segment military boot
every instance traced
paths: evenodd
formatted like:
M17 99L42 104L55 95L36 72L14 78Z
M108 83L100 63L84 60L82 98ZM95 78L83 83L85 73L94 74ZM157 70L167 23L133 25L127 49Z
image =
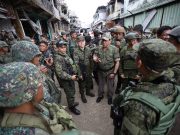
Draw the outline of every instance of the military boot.
M81 99L83 103L87 103L87 98L86 100L85 94L81 94Z
M94 96L96 95L91 92L86 92L86 95L92 97L96 97Z
M74 106L73 106L69 108L70 111L76 115L80 115L82 113Z

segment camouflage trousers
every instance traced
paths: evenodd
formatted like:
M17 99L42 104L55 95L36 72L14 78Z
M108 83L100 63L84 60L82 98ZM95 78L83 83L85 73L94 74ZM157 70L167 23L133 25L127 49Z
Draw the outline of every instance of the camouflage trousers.
M61 80L58 79L58 81L64 90L64 91L66 95L68 105L69 109L71 107L73 107L75 100L75 86L74 81L68 80L63 80L59 79Z
M80 94L84 94L85 92L88 93L89 93L93 84L93 82L91 74L85 74L87 75L83 75L83 80L79 80L78 82L79 86L79 90Z

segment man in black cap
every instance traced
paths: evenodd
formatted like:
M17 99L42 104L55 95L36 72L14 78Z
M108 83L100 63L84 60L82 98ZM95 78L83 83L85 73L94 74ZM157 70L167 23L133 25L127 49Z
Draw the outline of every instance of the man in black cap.
M79 104L76 102L75 101L75 86L74 81L76 81L78 80L77 75L77 71L74 64L73 60L66 54L67 48L67 43L63 41L60 41L56 43L56 44L58 51L58 52L55 56L54 65L55 63L55 71L58 81L63 88L65 92L67 98L68 106L71 112L72 112L77 115L80 115L80 111L75 107Z

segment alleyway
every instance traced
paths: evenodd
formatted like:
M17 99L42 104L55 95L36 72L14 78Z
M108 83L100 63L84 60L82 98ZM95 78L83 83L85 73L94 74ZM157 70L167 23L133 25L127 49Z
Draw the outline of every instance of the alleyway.
M107 98L104 98L101 102L97 104L96 102L97 94L97 85L94 86L94 90L93 91L96 95L96 97L87 97L88 103L83 104L80 98L80 95L78 91L77 84L76 85L76 101L79 102L79 108L81 112L81 115L78 116L71 113L75 122L76 123L78 128L82 130L91 131L99 134L100 135L112 135L113 133L113 127L112 120L110 117L110 107L107 103ZM66 99L63 91L62 99L62 103L63 105L67 105ZM95 82L94 84L96 84Z

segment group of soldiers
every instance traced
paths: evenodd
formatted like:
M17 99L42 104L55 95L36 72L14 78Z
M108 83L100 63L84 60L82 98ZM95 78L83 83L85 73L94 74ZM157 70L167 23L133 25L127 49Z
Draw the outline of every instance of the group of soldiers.
M70 115L64 109L60 104L61 96L61 89L57 87L54 81L56 77L60 86L64 91L66 95L69 110L77 115L81 114L80 110L76 107L80 104L75 101L75 81L77 81L82 102L88 103L86 96L95 97L95 95L92 91L94 85L93 77L98 85L98 93L96 101L98 104L104 97L104 87L107 82L107 92L108 104L111 105L111 117L113 120L115 135L145 135L153 134L158 135L160 134L165 135L169 132L175 120L175 116L180 110L179 106L180 102L180 76L180 52L180 26L173 28L166 26L160 27L157 31L157 36L153 35L151 39L145 39L141 25L137 25L134 29L128 32L121 26L115 26L103 33L98 30L94 30L94 39L91 41L91 36L86 34L80 35L74 30L69 33L62 31L60 37L55 41L49 42L47 38L42 36L38 45L34 44L31 39L27 37L19 41L10 46L4 41L0 41L0 62L1 66L0 83L1 87L0 96L1 122L0 133L11 134L52 134L61 133L66 130L71 130L71 134L80 134L80 131L74 130L75 126ZM118 80L115 85L116 79Z

